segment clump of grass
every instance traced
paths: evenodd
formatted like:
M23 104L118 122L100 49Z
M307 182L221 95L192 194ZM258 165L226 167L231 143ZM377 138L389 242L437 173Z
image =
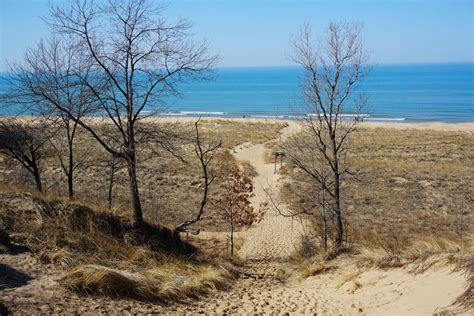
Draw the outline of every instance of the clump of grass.
M64 249L58 249L60 250L50 252L48 251L44 251L40 253L40 261L48 263L53 263L61 266L62 267L66 268L74 266L74 255L70 252Z
M410 259L414 260L428 256L432 254L445 253L473 253L474 249L474 235L470 235L464 239L456 240L444 238L440 238L435 236L428 236L415 240L403 253Z
M351 248L345 248L325 252L313 243L313 247L303 244L299 251L295 252L288 262L279 272L278 278L283 281L300 280L322 273L336 269L340 266L349 264L354 265L359 269L375 267L383 269L406 267L413 273L421 273L434 266L451 266L459 270L469 270L472 263L472 253L474 253L474 235L470 234L463 239L450 239L432 236L420 237L408 244L400 245L394 245L381 240L373 240L372 244L367 243L363 245L355 245ZM348 275L340 282L339 287L357 277L360 271ZM358 287L357 282L353 282L354 292Z
M138 272L114 269L98 265L88 265L80 266L74 269L61 279L61 283L73 290L85 293L98 293L107 295L132 297L149 300L169 301L172 300L181 300L188 297L195 298L207 294L211 291L218 289L225 289L228 285L230 274L225 268L217 268L209 265L189 266L172 265L168 264L155 267Z
M336 287L338 289L345 285L345 284L349 282L353 282L353 284L360 284L357 280L359 277L361 273L360 271L353 271L341 277L340 281L339 282Z
M318 254L310 257L304 256L300 253L294 253L290 258L288 262L283 268L279 270L278 274L278 278L283 281L293 281L305 279L312 276L334 270L338 267L330 261L331 258L324 254Z
M97 265L84 265L76 268L69 272L61 281L66 287L76 290L91 293L97 293L119 295L131 295L137 293L140 286L141 281L138 275L133 273L128 272Z
M474 235L470 235L461 240L458 240L432 236L421 237L404 246L396 248L381 244L359 246L357 249L362 264L374 265L380 268L401 267L413 263L425 263L416 267L419 272L424 271L431 266L435 264L455 264L464 268L474 250ZM434 260L428 260L431 256Z

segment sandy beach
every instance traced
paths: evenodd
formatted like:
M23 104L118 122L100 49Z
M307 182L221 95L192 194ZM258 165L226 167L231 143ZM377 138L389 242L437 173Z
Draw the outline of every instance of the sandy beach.
M434 121L432 122L363 122L357 125L361 127L378 128L409 129L445 131L451 131L474 132L474 122L449 123L445 122L438 122ZM297 126L298 124L296 120L273 119L251 118L231 118L209 117L202 116L201 120L219 121L219 120L239 122L259 122L263 123L276 122L281 122L289 124L291 126ZM195 122L199 117L161 117L159 118L147 118L146 121L155 122L164 122L168 123L179 122Z

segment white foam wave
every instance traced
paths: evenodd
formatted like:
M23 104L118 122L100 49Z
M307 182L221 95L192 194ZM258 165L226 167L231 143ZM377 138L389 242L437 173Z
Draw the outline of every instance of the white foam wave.
M183 115L211 115L220 116L225 115L225 112L216 112L198 111L181 111L180 113Z
M185 115L180 112L160 112L159 115L166 116L182 116Z
M265 118L272 119L297 119L302 118L302 116L288 115L248 115L248 117L257 118L262 118L267 119Z
M365 118L371 116L367 114L340 114L337 116L341 117L345 117L343 118L349 117L347 118L361 117ZM315 117L320 116L316 113L309 113L305 115L312 117L315 116ZM323 114L320 115L323 116Z
M385 122L394 121L404 121L407 119L405 118L379 118L373 117L375 118L368 118L364 120L371 121Z

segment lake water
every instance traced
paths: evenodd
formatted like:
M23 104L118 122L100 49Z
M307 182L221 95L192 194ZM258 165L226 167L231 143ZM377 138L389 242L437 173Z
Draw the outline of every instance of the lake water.
M461 63L457 64L421 64L399 65L377 65L357 89L369 96L367 120L408 121L428 121L467 122L474 121L474 63ZM215 80L182 84L181 89L184 93L183 98L168 98L166 104L167 109L162 115L179 116L193 116L254 117L292 117L301 102L299 95L299 79L302 71L296 67L266 67L264 68L222 68L217 71ZM7 113L5 109L2 114L11 114L14 108L10 108ZM0 91L6 89L5 84L0 83ZM347 114L351 114L349 105Z

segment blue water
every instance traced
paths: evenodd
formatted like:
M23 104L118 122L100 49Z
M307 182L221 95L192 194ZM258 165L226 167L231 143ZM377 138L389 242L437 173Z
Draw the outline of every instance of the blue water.
M369 120L472 122L474 118L474 63L461 63L457 64L421 64L399 65L377 65L357 89L370 97L367 109ZM264 68L222 68L217 71L215 80L182 84L181 89L184 93L184 98L167 98L166 103L167 111L162 115L183 116L201 115L206 116L255 117L268 116L291 117L301 103L299 96L299 79L302 71L296 67L266 67ZM0 92L5 89L5 84L0 83ZM350 104L347 112L350 114Z

